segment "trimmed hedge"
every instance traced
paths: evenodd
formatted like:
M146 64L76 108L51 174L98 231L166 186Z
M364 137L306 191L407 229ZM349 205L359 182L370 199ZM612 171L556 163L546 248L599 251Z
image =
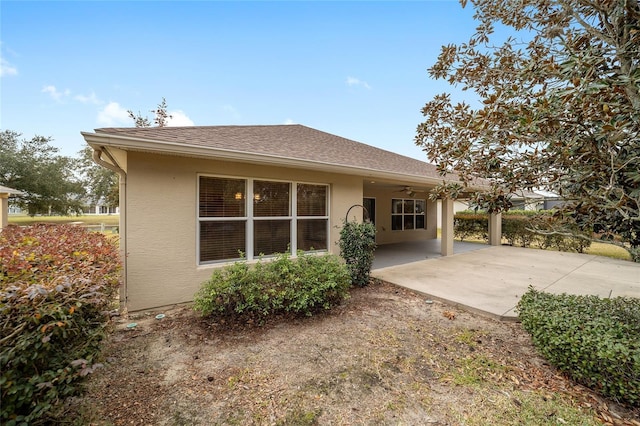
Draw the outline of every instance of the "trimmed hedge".
M547 212L529 211L509 211L502 214L502 237L512 246L528 247L535 245L542 249L552 248L561 251L572 251L583 253L591 244L590 235L592 230L581 230L577 228L572 230L577 236L569 236L552 233L556 219ZM488 241L488 216L484 213L476 213L460 212L454 216L454 236L462 241L469 238L476 238ZM546 235L534 232L529 229L538 229L550 232Z
M318 311L329 309L348 297L348 290L350 286L350 275L345 265L338 257L331 255L316 255L300 253L297 259L293 259L287 254L279 254L272 260L266 261L260 260L254 265L249 265L245 262L237 262L215 270L209 280L204 283L194 299L194 309L202 315L218 318L229 317L242 317L263 319L272 314L291 313L309 316Z
M30 227L9 227L0 232L0 382L1 394L0 423L8 425L42 423L52 409L65 398L78 392L78 381L99 366L95 361L109 321L109 309L114 308L114 297L118 291L120 267L117 246L102 235L66 225L37 225Z
M534 344L543 356L577 382L595 390L603 395L640 408L640 299L619 297L611 299L604 299L594 296L555 295L537 291L530 287L528 292L524 294L517 307L523 327L530 333Z
M462 212L454 215L454 237L463 241L471 237L482 239L488 242L488 217L486 214L470 213Z

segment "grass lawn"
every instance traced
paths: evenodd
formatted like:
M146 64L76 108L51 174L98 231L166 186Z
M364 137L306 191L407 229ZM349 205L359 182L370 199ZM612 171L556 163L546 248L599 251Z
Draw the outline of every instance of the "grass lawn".
M22 225L31 225L37 223L55 223L60 224L81 222L84 225L100 225L104 223L107 226L117 226L119 223L119 215L115 214L111 215L91 215L69 216L37 216L33 217L25 215L9 215L8 220L9 224Z
M624 260L631 260L631 256L628 251L627 251L621 247L610 244L597 242L593 242L591 246L586 249L585 253L589 254L609 257Z

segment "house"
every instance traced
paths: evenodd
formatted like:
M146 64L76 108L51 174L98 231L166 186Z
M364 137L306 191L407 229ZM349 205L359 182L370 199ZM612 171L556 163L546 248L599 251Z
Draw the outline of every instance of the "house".
M83 214L90 215L106 215L119 214L119 207L115 206L109 206L102 198L96 202L87 202L83 207Z
M8 226L8 218L9 208L8 197L22 194L22 192L15 189L0 185L0 230Z
M121 300L132 311L190 301L202 282L209 278L213 269L245 257L248 261L288 250L338 253L339 228L350 210L349 220L363 220L363 209L353 205L364 205L377 229L377 244L383 244L437 238L436 202L428 200L428 192L443 180L433 165L301 125L158 127L148 128L103 128L81 134L92 148L94 161L120 174L120 242L125 264ZM453 254L453 201L443 200L442 255ZM499 220L493 222L493 234L499 235Z
M561 207L566 203L566 200L560 195L553 192L541 190L536 190L535 193L542 197L542 200L540 205L540 209L545 210L549 210Z
M545 198L543 195L532 191L522 190L511 194L512 210L536 211L544 209L544 202Z

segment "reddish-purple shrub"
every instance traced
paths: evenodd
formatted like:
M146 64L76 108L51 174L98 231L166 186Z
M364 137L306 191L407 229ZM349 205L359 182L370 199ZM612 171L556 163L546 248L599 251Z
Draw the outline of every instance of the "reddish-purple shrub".
M0 413L0 423L7 424L32 423L41 419L62 399L76 392L78 380L96 368L95 359L109 322L109 310L114 309L120 276L120 265L117 246L102 235L67 225L37 225L30 227L9 227L0 232L0 383L2 402Z

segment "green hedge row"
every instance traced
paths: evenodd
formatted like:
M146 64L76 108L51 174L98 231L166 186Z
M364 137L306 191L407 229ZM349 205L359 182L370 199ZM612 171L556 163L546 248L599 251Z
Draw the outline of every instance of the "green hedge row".
M37 225L30 227L7 227L0 232L0 380L1 395L0 423L8 425L44 422L51 410L65 398L77 392L79 380L99 366L95 361L109 321L109 309L114 309L114 300L119 284L120 267L117 246L102 235L66 225Z
M214 271L210 279L204 283L195 297L194 307L201 315L220 318L225 317L255 317L262 319L269 315L284 313L300 314L309 316L320 310L326 310L339 303L348 296L348 291L351 284L351 278L346 266L337 256L305 254L300 253L296 259L292 259L288 254L281 254L272 259L259 261L254 265L250 265L245 262L238 262L223 267Z
M467 213L463 212L454 215L454 237L463 241L466 239L474 238L481 239L488 241L488 215L484 214Z
M530 333L534 344L543 356L574 380L599 392L603 395L636 407L640 406L640 298L622 298L604 299L593 296L554 295L537 291L531 288L524 294L517 307L523 327Z
M552 248L561 251L571 251L582 252L591 245L591 230L571 229L576 236L570 236L552 233L556 220L548 213L529 211L515 211L503 213L502 220L502 236L509 244L515 246L528 247L535 245L542 249ZM473 238L482 239L488 242L488 214L461 212L454 215L454 237L463 240ZM550 233L546 234L537 233L530 229L538 229Z

